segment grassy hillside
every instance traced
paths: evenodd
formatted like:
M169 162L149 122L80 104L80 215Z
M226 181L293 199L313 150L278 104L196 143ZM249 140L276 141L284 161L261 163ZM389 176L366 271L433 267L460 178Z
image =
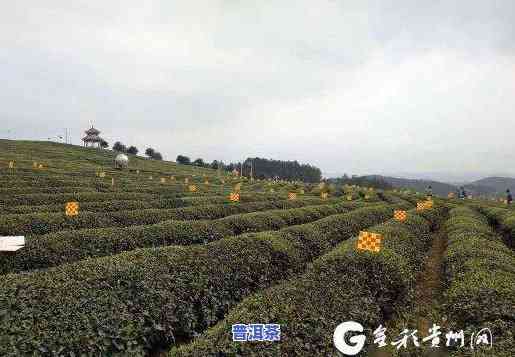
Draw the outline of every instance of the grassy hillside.
M94 173L100 169L112 171L114 159L117 153L110 150L101 150L93 148L86 148L79 146L52 142L22 141L0 140L1 163L6 166L9 161L16 161L16 167L20 169L28 169L32 168L33 162L41 163L45 166L45 170L54 173L64 173L68 174L89 172ZM151 160L137 156L129 155L130 159L130 170L139 170L146 173L169 173L174 172L182 174L195 174L199 175L206 174L212 175L215 173L211 169L182 165L178 165L172 162Z

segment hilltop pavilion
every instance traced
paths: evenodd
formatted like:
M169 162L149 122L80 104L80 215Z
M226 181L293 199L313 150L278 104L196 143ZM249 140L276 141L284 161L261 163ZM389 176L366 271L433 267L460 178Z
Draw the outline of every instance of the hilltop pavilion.
M84 142L84 146L87 147L92 147L101 148L101 144L104 140L99 135L101 132L92 126L91 128L86 131L85 130L86 136L81 140Z

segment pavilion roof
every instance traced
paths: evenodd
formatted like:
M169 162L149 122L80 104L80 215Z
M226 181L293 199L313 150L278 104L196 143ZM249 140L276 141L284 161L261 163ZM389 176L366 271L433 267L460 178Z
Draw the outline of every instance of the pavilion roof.
M103 141L103 139L97 135L88 135L83 138L82 137L82 141L89 142L99 142Z
M100 134L100 131L97 129L93 127L92 127L84 132L89 135L96 135Z

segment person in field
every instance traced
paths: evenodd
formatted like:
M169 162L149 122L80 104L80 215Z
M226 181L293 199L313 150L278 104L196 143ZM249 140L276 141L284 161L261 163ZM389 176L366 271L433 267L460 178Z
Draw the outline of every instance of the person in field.
M431 199L433 194L432 190L432 186L430 185L429 185L426 190L426 195L428 199Z
M466 199L467 198L467 194L463 186L461 186L460 189L460 197L458 198L462 199Z
M508 205L512 205L511 204L513 200L512 195L509 188L508 190L507 188L507 196L506 200Z

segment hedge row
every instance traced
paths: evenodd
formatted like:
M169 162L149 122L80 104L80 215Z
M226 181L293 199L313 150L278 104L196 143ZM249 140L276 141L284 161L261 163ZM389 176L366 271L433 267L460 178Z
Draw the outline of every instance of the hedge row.
M194 218L212 216L224 214L228 217L213 220L169 221L154 225L146 225L120 228L90 229L75 231L65 231L39 237L29 237L24 248L13 255L0 256L0 273L4 274L9 272L30 270L55 266L88 258L106 256L140 248L173 245L186 245L206 243L226 237L244 233L280 229L290 225L296 225L311 222L321 218L355 209L364 205L359 203L342 203L335 205L323 205L298 208L305 204L301 201L282 201L278 202L244 204L242 205L204 206L196 208L188 208L175 210L185 218ZM270 211L228 215L232 213L266 210L281 207Z
M159 209L170 208L176 208L193 205L230 203L227 195L223 196L219 195L210 196L204 195L193 195L181 194L174 198L159 198L148 200L124 200L80 202L81 211L92 212L102 212L128 210L137 210L153 208ZM29 205L17 206L0 206L0 214L21 214L34 213L63 212L64 208L63 204L51 204L47 205L41 205L33 206ZM240 194L240 202L251 202L271 200L273 198L252 194ZM317 199L320 203L323 200ZM302 200L307 199L303 197ZM307 198L312 200L314 198Z
M95 187L80 186L60 187L39 187L34 187L17 188L3 189L5 188L0 189L0 197L2 198L9 199L8 195L28 194L26 193L35 194L41 193L46 194L59 194L63 193L86 192L94 192L96 191Z
M480 212L487 216L490 222L494 225L500 228L505 242L509 247L514 248L515 246L515 212L509 209L492 207L488 207L480 206L479 208Z
M270 200L245 203L231 204L204 205L191 207L184 207L169 209L151 209L102 212L82 212L77 216L69 217L64 214L64 204L61 212L19 214L0 215L0 235L39 235L66 230L113 227L122 227L134 225L146 225L155 224L167 220L215 219L238 213L277 208L289 208L300 207L310 204L311 200L286 201Z
M486 351L488 355L503 356L512 356L515 349L515 253L503 244L502 240L490 227L486 218L470 208L460 207L451 210L451 217L446 225L448 233L448 247L445 257L445 272L447 283L444 309L448 314L448 320L455 330L464 329L466 335L470 336L472 332L477 332L483 328L490 328L494 337L493 351Z
M299 278L288 281L247 298L230 312L226 318L191 343L171 350L170 356L334 356L335 350L332 338L336 326L342 322L352 320L361 323L365 328L369 342L374 341L371 332L390 318L392 311L401 311L401 307L411 298L416 276L430 242L430 228L444 219L446 208L437 208L421 214L411 211L408 220L403 223L392 220L368 230L385 235L380 253L356 252L356 237L343 243L331 252L314 261L313 265ZM281 341L269 343L238 343L232 341L231 326L239 323L276 323L281 325Z
M0 199L0 206L31 205L56 204L63 204L70 201L78 200L81 202L102 201L111 200L148 200L156 198L158 197L155 195L141 193L119 192L99 193L101 192L87 192L85 193L61 194L25 194L17 195L14 197Z
M291 227L275 232L252 233L224 239L204 245L166 247L155 249L140 249L113 256L83 261L29 274L11 274L3 276L3 282L0 286L0 305L3 309L0 315L0 355L10 356L43 354L113 356L142 356L153 347L192 337L220 320L229 309L248 295L302 270L311 258L329 251L334 245L357 234L359 230L387 219L393 212L393 206L365 207L349 213L331 216L309 224Z

